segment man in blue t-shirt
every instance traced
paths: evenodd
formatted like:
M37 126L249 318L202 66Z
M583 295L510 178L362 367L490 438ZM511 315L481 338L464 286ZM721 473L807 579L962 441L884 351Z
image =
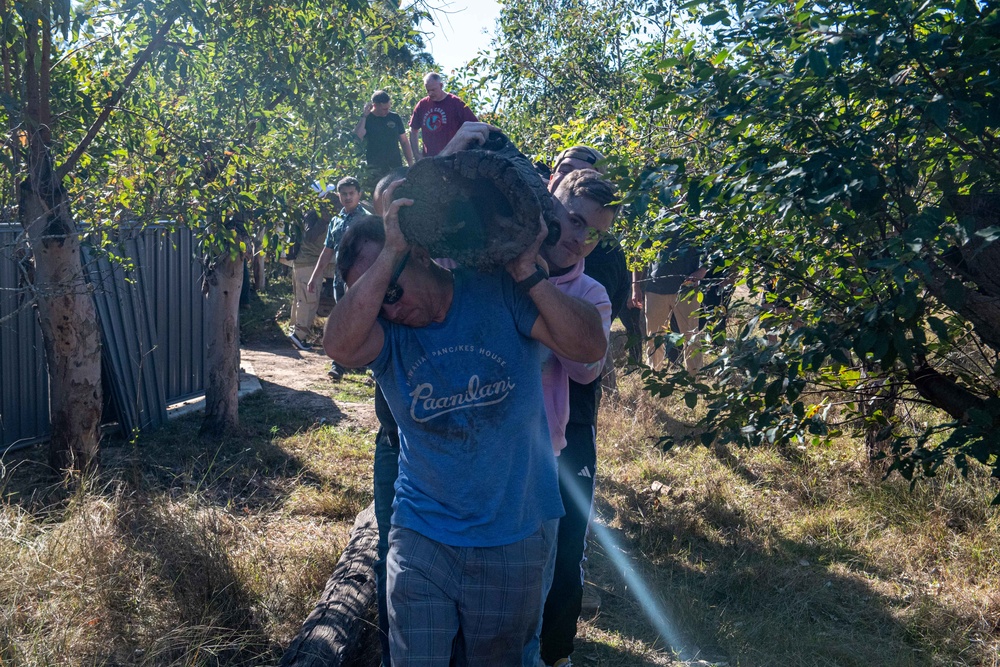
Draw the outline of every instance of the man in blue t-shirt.
M387 209L384 230L375 220L356 223L344 237L337 265L350 288L331 314L324 337L324 350L345 366L370 365L399 426L400 454L387 567L391 655L394 667L448 663L454 656L460 663L499 665L534 664L538 654L529 655L551 573L556 520L563 512L542 400L541 362L547 346L565 357L587 363L604 357L602 320L593 305L560 293L536 264L537 251L546 231L543 224L535 244L508 265L506 272L484 274L441 268L421 247L410 247L398 229L398 210L412 200L396 200Z

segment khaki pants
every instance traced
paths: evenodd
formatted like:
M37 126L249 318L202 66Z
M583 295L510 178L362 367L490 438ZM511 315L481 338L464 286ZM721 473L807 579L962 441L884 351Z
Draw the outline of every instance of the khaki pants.
M662 368L665 354L664 346L656 346L652 336L663 331L670 332L670 317L674 317L684 338L683 352L686 370L693 375L701 369L703 362L700 345L696 339L698 330L699 318L696 311L699 305L692 294L691 298L680 298L678 294L657 294L646 292L644 302L644 309L647 335L650 337L646 344L647 363L653 368L658 370Z
M304 266L302 267L293 267L294 288L295 292L291 312L291 320L295 336L301 340L307 340L312 334L312 330L319 303L319 292L309 293L307 288L314 266Z

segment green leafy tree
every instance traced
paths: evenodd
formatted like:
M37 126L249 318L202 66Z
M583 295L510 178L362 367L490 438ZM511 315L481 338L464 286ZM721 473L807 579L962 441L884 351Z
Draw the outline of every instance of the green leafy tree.
M276 230L292 223L293 203L321 169L356 167L357 151L349 128L366 95L367 80L405 67L407 61L393 59L414 46L411 13L381 6L302 2L297 5L217 7L206 17L206 27L178 59L187 64L182 76L179 65L168 70L153 87L137 91L136 102L145 117L172 131L157 149L163 157L160 170L146 170L144 162L132 162L146 189L172 193L167 202L140 212L146 220L169 211L171 219L199 231L205 258L205 289L209 305L205 432L226 433L238 428L238 303L243 262L252 242L265 250L277 248ZM148 139L141 133L133 143L144 144ZM134 129L149 132L144 123Z
M102 401L100 370L100 338L94 306L80 259L80 229L74 217L65 177L80 165L82 156L104 125L121 97L148 63L151 55L163 46L166 36L185 9L178 3L107 3L99 17L90 21L89 4L74 11L69 0L10 2L0 2L0 20L3 30L0 40L6 129L8 190L27 237L34 259L33 286L48 362L52 432L50 462L57 470L85 468L97 459ZM73 45L88 42L117 45L116 78L105 81L99 114L79 116L71 106L61 104L63 88L69 87L64 70L79 66L73 55ZM141 29L133 21L141 16Z
M237 270L254 220L277 221L289 211L290 178L311 170L343 143L313 134L328 132L333 123L320 120L332 99L352 102L347 86L360 80L373 62L380 72L400 54L417 52L412 13L391 3L295 1L281 4L244 0L222 2L116 0L73 5L67 0L37 0L16 3L0 0L7 175L6 204L15 207L34 257L34 292L45 342L50 377L52 437L49 459L55 469L84 469L97 461L101 407L100 340L95 311L80 259L80 239L85 233L98 240L108 222L126 219L150 220L166 215L199 231L205 249L207 298L222 300L208 310L219 318L209 350L208 422L210 430L231 428L235 425L237 373L236 304L242 273Z
M696 379L675 371L646 372L647 385L656 395L680 395L689 406L704 405L701 441L784 445L832 436L848 426L865 433L873 461L890 456L894 468L911 479L951 459L964 471L972 459L999 470L998 418L996 238L1000 229L998 179L998 19L992 3L878 0L875 4L739 2L722 7L694 1L678 8L654 2L620 4L610 0L516 0L505 4L493 52L474 61L465 82L495 109L491 117L534 153L546 156L571 143L587 142L605 150L619 166L614 174L629 190L622 229L637 264L677 237L700 248L750 296L735 305L743 327L709 327L705 342L717 359Z
M669 373L648 374L650 386L659 393L683 392L688 403L706 402L704 442L782 443L831 433L831 423L866 422L875 432L872 442L892 442L893 468L911 479L917 473L931 475L948 459L966 471L971 458L1000 472L997 354L1000 349L1000 307L995 240L1000 234L999 80L1000 14L988 3L932 1L922 4L882 0L873 4L740 2L726 8L693 8L695 18L711 32L708 40L689 39L671 56L648 64L647 76L659 86L652 104L683 120L711 156L694 168L690 162L658 164L635 190L636 198L667 203L660 214L722 257L753 293L764 293L764 303L745 303L750 321L736 333L715 333L717 360L697 379ZM929 427L915 430L889 409L896 398L927 406Z
M496 36L489 51L473 60L462 74L463 87L475 101L479 114L502 127L525 151L548 158L569 144L587 143L601 148L610 155L620 155L622 160L643 163L662 147L665 114L645 109L653 87L640 75L648 53L661 53L667 33L662 23L667 10L625 0L514 0L503 3Z

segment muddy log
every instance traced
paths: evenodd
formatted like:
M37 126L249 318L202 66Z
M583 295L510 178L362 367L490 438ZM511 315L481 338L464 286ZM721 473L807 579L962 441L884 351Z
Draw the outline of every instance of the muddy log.
M557 225L551 197L530 161L500 133L492 133L484 149L462 151L455 154L422 159L409 170L405 183L396 193L396 197L414 199L414 204L400 209L400 229L409 242L426 248L433 257L449 257L464 266L487 272L498 269L517 256L535 240L539 229L539 217L543 216L550 227Z
M378 624L373 564L376 558L378 532L372 503L357 516L348 542L319 600L280 661L281 667L375 667L380 661L379 645L376 636Z

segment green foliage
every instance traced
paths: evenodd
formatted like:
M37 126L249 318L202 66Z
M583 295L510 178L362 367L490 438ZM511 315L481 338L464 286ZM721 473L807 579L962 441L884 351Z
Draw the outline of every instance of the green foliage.
M617 225L635 264L644 264L666 245L697 245L717 273L736 282L730 327L709 326L703 342L714 361L696 379L677 371L645 372L648 389L658 396L676 395L701 410L702 442L787 445L822 441L849 428L893 447L872 456L893 455L893 468L911 480L951 460L964 472L974 460L1000 472L998 356L1000 342L1000 251L992 246L1000 229L1000 105L996 64L1000 59L1000 20L992 3L878 0L874 4L741 2L723 7L695 0L674 8L655 2L519 0L505 4L493 50L472 63L465 82L496 108L490 117L530 151L544 158L573 143L593 144L611 157L613 176L627 189L626 208Z
M998 188L1000 105L995 63L1000 62L1000 16L988 6L947 2L910 3L888 0L858 8L840 3L813 4L741 3L726 12L690 4L701 25L718 27L704 39L687 39L670 58L648 63L647 78L658 84L651 105L685 121L703 145L689 155L701 168L684 170L663 161L650 170L662 178L656 192L639 186L635 196L676 202L683 213L661 211L719 257L750 291L764 300L741 305L752 316L736 335L717 332L712 342L718 354L700 383L683 376L648 374L649 383L661 393L697 390L707 404L704 439L783 444L828 435L835 426L866 420L881 438L893 437L896 469L905 476L929 475L950 458L964 471L972 458L1000 472L1000 447L995 428L1000 419L996 373L997 331L993 313L995 263L991 260L995 213L986 213ZM922 433L869 408L892 391L941 410ZM846 392L844 406L829 412L830 392Z
M623 0L518 0L504 3L499 21L499 30L490 51L473 60L464 74L465 83L487 119L496 123L517 140L523 151L548 159L564 147L584 142L603 149L607 154L639 159L657 149L649 139L662 134L658 127L665 114L642 110L652 85L640 77L639 64L645 52L658 49L664 35L658 23L665 10L647 9L640 4Z
M208 255L243 253L251 237L271 252L278 251L281 225L300 217L302 209L313 204L308 184L317 178L332 179L359 170L360 149L351 129L373 88L401 79L410 83L409 70L425 63L420 35L413 29L418 13L386 3L301 0L282 3L240 2L89 1L72 8L63 0L36 4L51 8L53 41L51 146L58 164L70 155L120 88L121 101L113 105L111 118L65 176L77 217L96 242L113 237L118 224L139 225L156 220L168 220L200 230ZM3 203L13 204L24 163L13 140L24 125L20 118L26 102L17 98L15 82L9 82L2 102L10 149L2 152L7 177ZM24 21L31 6L28 2L3 16L4 58L15 77L22 72ZM152 54L133 81L126 77L150 43Z

